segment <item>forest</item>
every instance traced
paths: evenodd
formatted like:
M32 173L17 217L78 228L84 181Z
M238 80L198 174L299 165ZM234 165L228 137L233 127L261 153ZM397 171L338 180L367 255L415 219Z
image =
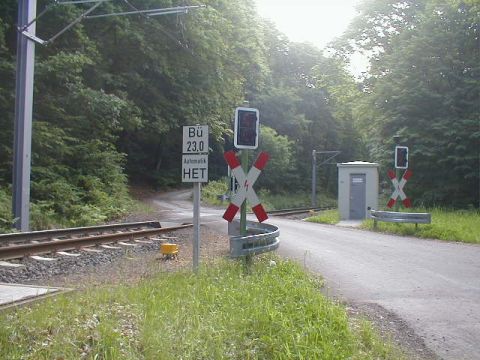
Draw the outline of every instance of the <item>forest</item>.
M58 225L78 226L112 219L126 213L131 203L128 187L134 184L160 189L181 187L182 125L204 124L210 127L209 177L212 181L228 174L222 153L233 148L233 110L246 102L260 111L261 132L260 149L270 153L271 160L257 185L277 194L310 190L312 151L340 151L334 162L359 160L379 162L383 186L390 189L386 173L393 165L394 135L399 135L400 144L410 148L409 168L414 172L407 189L415 205L466 209L479 207L480 167L480 6L479 0L365 0L358 6L359 13L344 34L323 50L309 44L292 42L272 24L258 16L253 0L190 0L188 5L207 5L188 14L151 17L139 15L86 19L46 46L36 45L36 54L32 150L31 197L32 228L39 229ZM9 229L13 221L11 213L13 128L14 122L17 0L1 0L0 10L0 228ZM37 22L37 36L48 39L75 19L86 9L86 5L63 5L51 0L38 0L37 13L50 5L49 11ZM174 0L111 0L98 7L99 13L187 5ZM321 191L336 195L336 165L321 165L318 176ZM369 69L359 76L351 75L348 65L355 52L369 58Z

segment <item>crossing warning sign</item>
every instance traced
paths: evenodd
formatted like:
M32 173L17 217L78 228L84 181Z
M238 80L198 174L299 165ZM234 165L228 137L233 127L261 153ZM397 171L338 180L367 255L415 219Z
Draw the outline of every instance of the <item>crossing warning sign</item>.
M237 192L232 198L230 203L223 216L224 219L230 222L233 220L244 200L247 199L252 206L252 209L260 223L269 218L253 188L253 185L263 169L266 165L269 159L269 155L265 152L261 152L246 176L241 166L240 162L236 156L234 151L229 151L224 154L224 157L232 171L239 185Z
M403 190L404 186L413 174L412 170L407 170L404 174L400 181L397 180L395 172L393 170L389 170L388 175L391 180L395 190L394 191L388 203L387 202L387 207L392 208L396 202L396 200L399 196L406 208L410 208L412 204L410 199L408 198Z

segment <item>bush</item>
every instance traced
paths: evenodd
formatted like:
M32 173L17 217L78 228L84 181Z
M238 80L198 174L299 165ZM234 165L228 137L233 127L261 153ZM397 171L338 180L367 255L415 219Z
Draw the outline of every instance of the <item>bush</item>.
M209 181L209 183L202 188L202 200L206 203L212 205L220 205L223 203L217 197L217 195L226 194L228 190L228 179L224 178L216 181Z
M8 232L12 231L13 220L11 202L12 201L11 194L5 189L0 188L0 232Z

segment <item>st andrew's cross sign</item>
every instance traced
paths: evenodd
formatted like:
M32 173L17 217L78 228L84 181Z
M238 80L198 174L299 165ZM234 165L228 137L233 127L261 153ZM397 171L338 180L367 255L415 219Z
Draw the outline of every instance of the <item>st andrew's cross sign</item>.
M265 152L261 152L246 176L242 168L238 159L234 151L229 151L224 154L224 157L228 164L239 185L238 189L235 195L232 197L231 202L223 216L224 219L231 222L240 208L243 202L246 198L252 206L252 209L260 223L269 218L253 188L253 185L260 174L262 169L265 167L269 159L269 155Z
M403 205L407 208L411 208L411 201L406 195L403 189L405 185L409 179L413 174L412 170L407 170L404 174L400 181L398 181L395 173L393 170L389 170L388 175L395 189L388 203L387 202L387 207L392 208L396 202L399 196L402 201Z

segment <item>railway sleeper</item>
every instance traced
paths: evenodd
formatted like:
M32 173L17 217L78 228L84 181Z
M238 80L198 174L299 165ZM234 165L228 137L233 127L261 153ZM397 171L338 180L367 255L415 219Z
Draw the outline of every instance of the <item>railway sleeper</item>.
M25 265L23 264L14 263L5 261L0 261L0 268L16 269L20 269L25 267Z
M32 255L28 257L30 258L38 261L49 262L56 261L59 259L55 258L47 257L36 255Z
M119 241L118 244L124 246L129 247L133 247L138 246L137 244L122 242L124 241Z
M122 249L122 247L115 246L111 245L103 244L99 246L105 249L109 249L113 250Z

